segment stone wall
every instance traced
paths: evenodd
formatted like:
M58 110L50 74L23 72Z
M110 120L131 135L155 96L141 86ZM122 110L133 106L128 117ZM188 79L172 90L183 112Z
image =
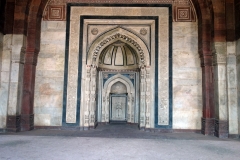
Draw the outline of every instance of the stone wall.
M0 123L0 128L5 128L6 126L7 107L8 105L9 86L10 62L11 49L11 45L12 35L8 34L6 35L2 35L1 33L0 38L0 63L1 67L0 85Z
M235 41L233 42L227 42L227 83L228 105L227 103L229 118L229 134L238 134L238 118L237 97L238 99L237 90L237 70L236 65L237 67L236 54L236 43Z
M199 56L197 50L198 41L197 34L197 22L174 22L173 25L173 129L200 129L201 125L200 121L202 114L202 97L201 70ZM65 22L49 21L42 21L41 46L41 50L39 56L36 75L36 77L34 111L35 115L35 126L56 126L61 125L62 119L62 107L63 103L62 99L63 91L64 53L65 55Z
M34 107L34 112L35 116L34 122L35 126L61 126L62 122L63 88L64 64L65 47L66 25L66 21L42 21L41 34L41 47L38 59L36 74L35 92Z
M173 25L173 129L201 129L202 105L202 73L200 64L200 60L198 52L198 26L197 22L174 22Z
M238 105L237 104L238 108L238 135L240 135L240 39L238 39L237 42L236 47L237 45L236 49L237 61L237 87L238 85L237 89L238 95L237 99L238 103L237 101Z

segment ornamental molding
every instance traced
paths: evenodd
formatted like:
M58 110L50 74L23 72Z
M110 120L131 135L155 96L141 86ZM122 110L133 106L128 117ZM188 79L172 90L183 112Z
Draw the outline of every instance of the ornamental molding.
M135 0L49 0L49 1L46 6L43 15L43 20L46 21L66 21L66 7L67 3L77 3L98 4L100 3L105 4L137 4L135 3L142 4L172 4L173 8L172 13L173 21L176 22L195 22L197 18L196 12L193 4L191 0L154 0L156 1L148 0L140 0L136 2Z
M226 64L227 60L227 55L223 54L214 54L213 59L213 65L224 64Z
M121 33L116 33L115 35L111 36L100 42L98 46L94 49L93 57L93 61L96 61L97 55L98 57L99 52L101 49L103 47L111 42L112 40L117 39L123 39L131 44L136 47L136 48L139 53L140 57L140 61L143 66L145 64L145 60L143 51L139 44L131 38L125 35L119 34Z

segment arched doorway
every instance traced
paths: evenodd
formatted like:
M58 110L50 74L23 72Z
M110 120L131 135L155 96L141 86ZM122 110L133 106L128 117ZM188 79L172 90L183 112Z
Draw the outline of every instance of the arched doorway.
M99 80L98 96L101 100L99 101L98 108L100 114L98 114L98 122L108 122L117 120L114 115L118 114L120 107L123 113L120 115L123 115L122 120L125 120L130 123L138 123L139 99L139 72L138 59L136 51L131 47L125 43L121 42L122 41L117 41L103 49L102 53L100 54L99 63L99 69L98 67L99 73ZM124 113L126 114L124 117Z

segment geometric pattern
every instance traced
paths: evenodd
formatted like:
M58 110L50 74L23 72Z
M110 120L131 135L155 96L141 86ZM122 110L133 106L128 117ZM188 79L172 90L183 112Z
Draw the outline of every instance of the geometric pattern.
M66 14L65 10L66 6L64 5L47 5L45 11L44 10L43 20L48 21L65 21L66 19Z
M44 11L43 18L44 21L65 21L66 19L66 4L69 3L82 3L86 2L91 3L120 3L124 4L125 3L130 3L136 2L132 0L49 0L49 1ZM178 22L195 22L196 20L196 13L193 5L191 1L192 0L154 0L156 1L149 0L145 0L143 1L139 1L139 3L143 3L168 4L172 4L173 8L172 13L173 11L173 21Z
M190 6L182 7L184 6L175 6L174 9L174 21L177 22L190 22L195 21L195 16L193 14L192 10Z

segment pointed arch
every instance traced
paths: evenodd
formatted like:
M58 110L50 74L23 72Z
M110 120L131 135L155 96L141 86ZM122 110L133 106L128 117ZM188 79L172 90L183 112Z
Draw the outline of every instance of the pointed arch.
M148 66L150 65L150 53L145 43L141 38L134 34L124 29L119 27L119 28L114 29L107 32L98 37L92 44L89 49L87 55L87 64L89 65L93 64L97 65L98 64L99 56L103 49L107 46L119 40L126 43L136 50L138 55L139 61L139 62L143 62L141 63Z

